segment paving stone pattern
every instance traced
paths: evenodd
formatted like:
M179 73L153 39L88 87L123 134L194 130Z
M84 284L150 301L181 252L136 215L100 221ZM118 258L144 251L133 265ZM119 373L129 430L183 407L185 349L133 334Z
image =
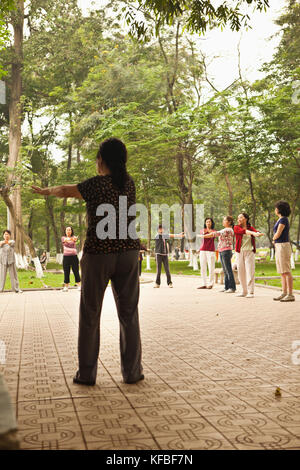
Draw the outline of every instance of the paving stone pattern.
M255 299L237 298L233 295L220 293L220 285L211 290L197 290L198 278L174 277L174 289L169 289L163 276L161 289L153 289L153 283L146 283L141 286L140 312L145 380L135 385L122 384L119 360L119 329L115 306L110 288L106 292L101 321L101 347L98 377L96 387L86 387L72 384L72 379L77 367L77 344L79 292L27 292L22 294L6 293L0 295L0 339L6 343L6 364L0 366L16 410L22 449L159 449L167 450L200 449L300 449L300 366L292 363L292 342L300 339L300 295L294 303L283 304L272 301L275 291L257 287ZM274 392L279 385L282 396L277 398ZM152 274L145 278L154 279Z

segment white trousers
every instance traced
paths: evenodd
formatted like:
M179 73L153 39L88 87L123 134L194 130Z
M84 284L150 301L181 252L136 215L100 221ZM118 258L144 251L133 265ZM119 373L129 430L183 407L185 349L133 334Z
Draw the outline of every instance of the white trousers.
M255 256L254 252L249 250L244 250L246 251L241 250L238 256L237 264L238 268L238 275L239 279L242 289L242 291L245 295L254 293L255 275Z
M13 291L18 291L19 289L19 284L16 267L16 263L13 263L9 265L5 265L0 263L0 291L1 293L4 289L5 283L6 282L7 270L9 270L10 277L11 283L11 287Z
M207 286L207 268L208 266L209 274L209 282L208 286L213 286L214 284L215 261L216 257L215 256L215 252L209 251L200 251L200 266L202 282L203 286Z

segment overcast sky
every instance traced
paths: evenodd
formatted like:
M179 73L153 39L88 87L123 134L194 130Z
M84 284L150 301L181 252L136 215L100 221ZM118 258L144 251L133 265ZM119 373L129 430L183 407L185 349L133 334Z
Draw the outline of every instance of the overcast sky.
M236 33L229 30L214 30L199 38L199 42L203 51L210 57L215 56L219 56L219 58L213 61L209 68L209 73L217 88L224 88L233 82L238 77L238 72L237 45L241 39L241 64L244 77L251 81L261 77L259 69L263 63L270 60L279 41L279 37L275 35L279 32L279 27L274 24L274 20L279 17L287 3L287 0L270 0L270 7L266 13L253 13L251 8L248 10L251 16L251 21L252 29L250 30ZM107 0L78 0L79 5L85 13L90 9L102 7L107 4ZM219 0L214 0L217 4L222 2Z
M264 62L270 61L277 45L279 41L279 37L270 38L278 33L280 28L274 24L274 20L278 18L286 5L286 0L270 0L270 7L266 13L252 13L252 29L241 33L235 33L229 30L214 30L199 38L199 43L203 52L209 57L218 56L219 58L214 60L209 67L209 75L215 86L220 90L225 88L238 78L238 70L237 45L241 39L241 61L243 77L252 82L257 79L262 78L259 69ZM78 4L82 8L83 12L87 14L89 9L95 9L107 5L107 0L78 0ZM65 158L63 151L54 145L52 150L54 157L58 161ZM212 0L220 4L222 0ZM126 31L124 21L124 33Z

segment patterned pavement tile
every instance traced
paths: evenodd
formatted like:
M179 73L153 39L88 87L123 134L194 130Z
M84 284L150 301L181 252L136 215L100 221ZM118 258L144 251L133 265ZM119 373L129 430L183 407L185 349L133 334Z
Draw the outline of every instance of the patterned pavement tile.
M147 406L151 407L153 406L164 407L166 408L171 405L174 404L184 403L184 401L178 393L170 391L162 392L149 391L145 391L145 392L137 394L131 393L127 393L127 398L131 405L135 408L143 407Z
M234 450L235 448L233 444L232 444L223 437L222 434L216 432L210 435L210 434L198 436L191 431L189 432L184 432L178 437L171 436L169 437L160 437L156 439L158 443L162 450Z
M253 432L243 432L229 433L225 435L235 447L240 450L272 450L289 449L293 448L296 449L300 449L300 439L283 430L283 429L279 427L268 430L262 431L258 433L254 430Z
M101 395L81 398L74 398L74 406L77 411L88 411L92 412L97 411L103 414L108 414L112 413L116 410L132 409L132 407L128 401L125 396L115 395L111 395L106 397L103 393Z
M293 427L300 429L300 413L297 413L290 411L291 412L273 411L271 412L266 412L265 415L271 419L279 425L285 428L295 428Z
M170 436L181 437L183 435L191 433L194 435L200 436L213 434L217 432L215 428L207 422L207 420L200 416L192 417L184 417L177 414L175 410L174 410L173 414L164 414L164 410L161 414L160 419L153 419L145 414L143 415L143 419L151 433L157 439L164 436Z
M160 448L153 439L130 439L124 435L120 437L114 437L111 441L91 442L87 442L87 449L90 450L138 450L136 451L143 450L159 450Z
M258 289L249 312L245 299L230 298L217 293L215 289L205 292L197 292L198 279L175 277L173 291L164 286L154 293L152 284L141 285L140 316L145 380L133 385L123 384L120 368L119 339L119 326L111 290L107 289L102 310L100 357L96 387L86 387L74 384L72 380L77 368L77 346L79 293L71 290L67 295L57 292L27 292L20 296L8 293L0 296L0 338L6 345L6 364L0 366L16 409L22 449L151 449L177 450L190 449L300 449L300 380L299 367L292 364L292 342L300 339L299 301L285 307L272 302L272 292L263 288ZM275 387L281 387L282 398L275 398ZM144 275L153 280L153 275Z
M128 439L132 440L139 439L151 439L152 436L144 424L138 418L134 417L127 420L121 420L108 418L93 424L83 424L81 427L86 443L95 442L100 443L108 441L112 443L117 439Z
M35 416L38 418L42 419L48 416L52 418L56 416L60 413L74 415L74 405L72 399L66 400L60 400L44 399L46 400L41 400L29 402L18 402L17 409L18 414L18 418L22 418L26 419L27 415L28 417Z
M271 417L273 416L267 416L262 413L247 413L245 414L237 412L230 412L225 415L213 416L207 416L207 421L213 425L217 429L225 435L229 434L236 431L241 433L258 434L266 432L266 430L271 430L275 428L279 428L278 422ZM283 432L285 430L282 428Z

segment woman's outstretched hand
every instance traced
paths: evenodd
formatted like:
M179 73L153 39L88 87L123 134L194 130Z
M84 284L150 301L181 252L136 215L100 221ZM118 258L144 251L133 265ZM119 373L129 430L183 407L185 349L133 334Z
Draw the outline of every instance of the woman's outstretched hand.
M46 196L50 195L50 191L49 188L41 188L34 186L32 186L33 191L35 194L39 194L45 196Z

